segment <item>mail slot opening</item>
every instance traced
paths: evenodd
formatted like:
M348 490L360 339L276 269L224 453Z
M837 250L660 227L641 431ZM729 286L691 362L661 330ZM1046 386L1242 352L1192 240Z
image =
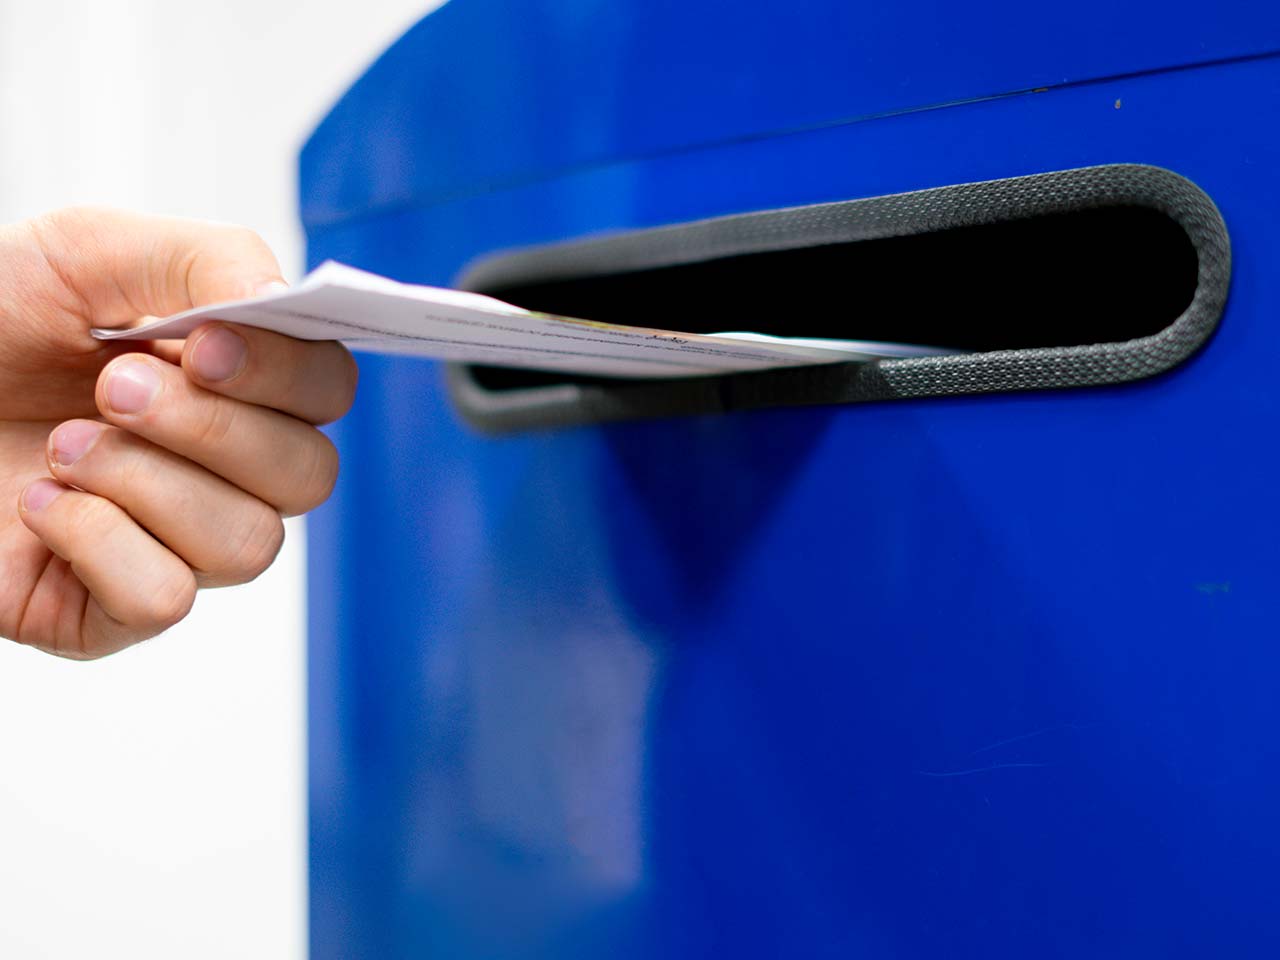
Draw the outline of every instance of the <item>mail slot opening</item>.
M866 369L839 374L778 371L713 378L729 382L710 389L668 386L721 409L800 402L830 402L1114 382L1149 375L1185 359L1208 336L1221 313L1229 272L1229 246L1219 214L1199 188L1175 174L1153 167L1114 165L811 207L762 212L524 251L483 261L463 278L464 285L530 309L606 322L704 333L747 331L782 336L910 343L956 349L962 356L833 365ZM454 372L454 399L481 419L504 408L522 423L515 406L541 409L580 407L568 420L672 412L653 384L474 365ZM815 376L831 380L829 398L812 388Z
M529 309L605 322L707 333L733 329L785 336L906 342L976 351L1004 350L1124 341L1155 334L1175 321L1190 303L1197 281L1198 256L1184 229L1163 213L1144 207L1122 205L920 234L739 255L651 269L486 289L482 291ZM490 390L566 381L566 376L478 366L475 378Z

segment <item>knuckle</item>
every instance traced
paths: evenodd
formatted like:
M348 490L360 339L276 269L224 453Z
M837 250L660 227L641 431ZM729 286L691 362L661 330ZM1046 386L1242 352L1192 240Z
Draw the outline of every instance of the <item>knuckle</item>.
M255 246L266 248L267 246L266 242L256 230L244 225L238 224L230 226L232 233L238 240L247 246Z
M303 459L296 488L299 492L295 505L296 512L306 512L325 502L333 491L339 473L339 456L336 448L330 439L318 431L313 431L308 453Z
M230 559L220 578L236 583L245 583L255 579L267 570L274 561L283 544L285 535L284 525L278 512L265 504L261 504L251 510L240 536L236 538L231 553Z
M39 243L42 249L48 252L58 250L68 234L73 231L83 216L77 207L65 207L43 213L28 221L29 228Z
M208 450L220 449L234 437L237 418L237 407L235 402L219 399L211 399L200 414L192 432L193 441L198 448Z
M94 445L102 452L103 466L115 475L110 478L111 488L121 490L149 490L157 478L159 466L155 459L145 455L144 440L118 427L108 427Z
M157 464L150 458L138 455L130 448L126 454L124 448L133 446L121 444L108 451L113 457L116 473L114 480L115 487L122 491L150 491L155 486L159 472Z
M90 495L76 497L66 519L66 532L69 543L89 544L99 540L118 517L117 508L108 501L99 497Z
M184 572L167 578L147 595L141 599L138 620L150 629L162 631L176 624L186 617L194 604L197 589L194 577L189 569L184 568Z
M315 425L322 425L339 419L349 411L354 401L359 378L359 368L350 351L340 342L327 341L311 343L294 343L290 362L278 365L272 372L270 381L262 380L263 390L284 403L283 409L294 408L300 417Z
M33 222L41 228L49 228L63 236L75 236L95 220L103 219L112 212L105 207L82 204L75 204L50 211L35 218Z
M46 215L49 219L58 222L81 223L88 220L101 219L113 215L116 211L112 208L103 204L81 203L74 203L51 211Z
M82 633L71 638L69 642L62 638L55 636L41 642L31 642L21 639L17 641L62 659L77 662L87 662L99 660L117 651L119 646L106 637L96 633Z
M256 259L269 259L274 262L274 255L265 239L254 229L238 224L228 226L229 238L236 246L247 252Z

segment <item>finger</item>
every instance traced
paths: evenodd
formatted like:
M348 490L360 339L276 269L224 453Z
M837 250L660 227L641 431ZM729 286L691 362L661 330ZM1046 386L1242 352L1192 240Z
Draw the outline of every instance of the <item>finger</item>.
M271 564L283 543L284 527L278 511L197 464L118 427L87 420L73 420L59 425L50 435L47 450L48 467L56 480L114 502L191 567L200 586L221 586L247 582L259 576Z
M104 369L97 386L97 406L107 420L199 464L287 514L306 512L326 500L337 477L338 459L335 447L320 431L286 414L215 394L191 382L178 368L146 355L132 354L116 359Z
M161 316L225 300L245 298L284 285L278 262L262 238L247 228L220 223L152 216L101 208L72 208L54 212L32 222L42 250L50 263L83 303L92 305L93 321L96 326L118 326L148 314Z
M123 342L122 344L133 348L124 352L149 352L165 361L176 365L180 364L184 345L184 340L165 339L167 340L155 340L144 344Z
M138 526L120 507L98 496L70 489L51 479L41 478L28 485L22 493L19 510L23 521L56 555L67 561L92 598L83 619L85 653L100 656L157 634L181 620L192 607L196 591L195 579L185 563Z
M182 367L194 381L205 388L246 402L278 410L314 424L328 423L344 415L354 400L358 371L354 359L343 345L334 341L305 342L258 328L216 322L200 327L187 338L182 357Z

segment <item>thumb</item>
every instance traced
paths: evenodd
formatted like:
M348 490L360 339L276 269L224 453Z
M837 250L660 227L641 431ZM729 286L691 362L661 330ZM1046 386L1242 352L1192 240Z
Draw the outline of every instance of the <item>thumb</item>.
M90 326L121 326L147 315L161 316L221 301L251 297L284 284L278 261L262 238L248 228L212 222L153 216L100 208L70 208L47 215L32 223L47 260L82 305Z

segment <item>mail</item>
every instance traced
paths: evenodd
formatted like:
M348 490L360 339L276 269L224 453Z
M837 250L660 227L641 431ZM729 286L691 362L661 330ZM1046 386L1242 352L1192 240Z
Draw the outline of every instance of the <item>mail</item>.
M922 356L951 352L927 347L871 342L779 338L749 333L698 334L625 326L533 312L481 294L400 282L328 261L291 288L261 297L206 306L125 329L94 329L100 339L178 339L212 318L256 327L307 340L340 340L356 351L404 354L479 364L520 367L604 376L638 378L678 378L887 357Z

